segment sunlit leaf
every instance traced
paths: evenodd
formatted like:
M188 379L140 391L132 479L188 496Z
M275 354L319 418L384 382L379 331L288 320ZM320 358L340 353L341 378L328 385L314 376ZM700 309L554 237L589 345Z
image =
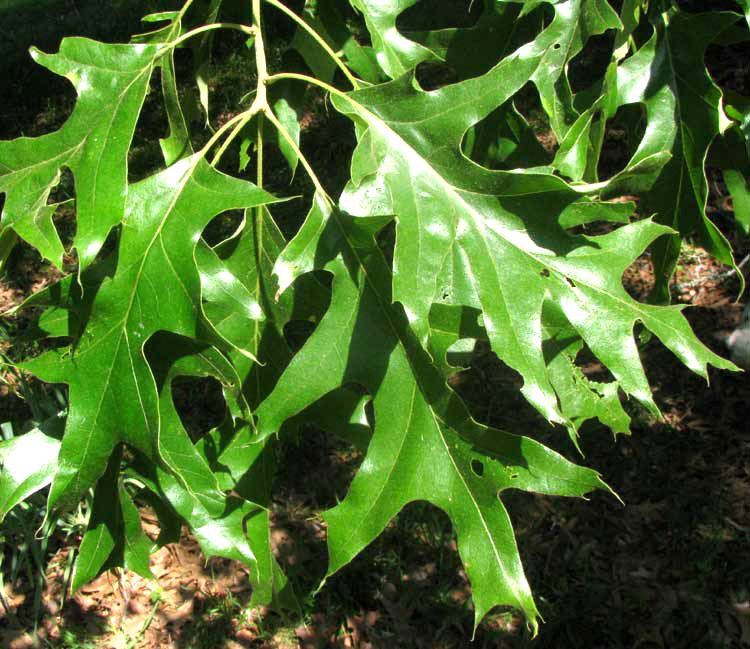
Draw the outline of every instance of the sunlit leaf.
M158 400L153 376L142 350L149 337L161 329L192 338L201 337L201 282L192 256L204 227L217 212L246 207L272 201L273 197L253 185L215 172L201 157L194 156L183 160L130 188L115 273L86 294L91 312L103 315L89 322L83 335L68 352L50 351L28 362L25 367L46 380L69 384L71 405L57 473L50 493L49 507L74 504L99 477L117 442L126 442L154 460L160 457L160 428Z
M82 269L88 266L100 250L111 228L124 219L127 190L127 155L159 47L155 45L111 45L80 38L63 39L58 54L48 54L33 49L32 54L37 62L71 81L79 95L73 113L60 130L39 137L0 141L0 192L7 193L0 229L12 228L57 265L62 266L62 247L49 219L48 199L50 191L58 184L62 168L72 169L76 183L77 229L74 243Z

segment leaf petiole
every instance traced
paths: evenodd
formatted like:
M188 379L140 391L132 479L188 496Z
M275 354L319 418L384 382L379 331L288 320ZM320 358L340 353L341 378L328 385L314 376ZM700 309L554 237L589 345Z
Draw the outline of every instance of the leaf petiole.
M251 108L236 115L219 128L200 151L201 156L205 156L210 149L214 146L229 129L236 128L227 140L233 139L235 135L253 115L257 113L259 109L254 102ZM226 141L217 154L219 158L228 145ZM214 166L218 161L216 155L211 164ZM241 126L237 123L244 122Z
M194 0L186 0L186 1L183 6L180 10L176 18L176 21L180 21L184 16L187 11L192 4Z
M254 102L250 109L238 115L239 119L234 129L223 143L212 159L211 166L215 167L227 149L237 136L252 118L262 110L262 106L259 106L257 102ZM226 124L235 123L234 118Z
M318 79L307 75L296 73L282 72L266 77L265 81L266 85L285 79L292 79L312 84L317 86L329 92L346 100L358 110L365 113L369 113L366 108L352 98L348 93L338 89L333 86Z
M252 118L268 108L267 99L264 80L268 77L266 63L264 45L260 20L260 5L258 1L254 0L253 5L253 14L255 23L252 27L255 38L254 44L258 79L256 90L256 96L248 111L241 113L242 117L216 153L211 163L212 168L216 166L223 155L232 142ZM258 186L261 186L262 174L262 131L261 124L258 124Z
M187 32L176 39L164 45L157 55L160 56L176 47L185 41L199 34L204 32L223 28L236 30L252 36L256 36L256 27L236 23L232 23L220 22L218 23L213 23L201 26Z
M270 107L266 106L263 112L265 115L287 142L295 153L310 177L317 191L330 202L328 195L322 185L310 164L302 153L298 145L276 117Z
M298 15L287 7L277 0L264 0L269 4L283 12L307 32L330 57L343 73L349 81L355 90L359 89L359 83L342 61L340 57L313 28Z

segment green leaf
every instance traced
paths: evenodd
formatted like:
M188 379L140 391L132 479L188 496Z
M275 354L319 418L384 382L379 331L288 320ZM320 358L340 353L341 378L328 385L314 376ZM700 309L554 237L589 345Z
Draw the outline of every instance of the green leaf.
M290 318L291 304L288 300L274 301L275 284L271 276L274 261L283 247L284 240L267 209L263 208L259 215L250 211L246 212L244 226L238 235L218 245L214 251L226 271L238 279L244 290L256 304L261 305L266 319L255 319L245 324L239 322L236 331L224 335L233 335L245 341L247 347L260 362L252 363L246 357L240 358L238 354L233 355L233 362L243 380L245 396L253 409L275 382L284 366L288 363L291 353L284 339L283 328ZM229 328L239 314L234 314L224 327Z
M416 0L394 0L388 3L382 3L375 0L350 0L353 7L363 14L370 34L377 61L380 67L386 75L392 78L398 77L421 62L430 59L434 56L430 50L405 36L397 29L396 24L397 17L408 8L415 4Z
M459 154L463 132L517 89L524 75L534 69L537 59L518 54L505 59L486 75L425 94L414 87L409 77L333 99L337 108L362 124L363 133L352 163L352 186L342 199L344 208L357 214L394 213L397 219L397 241L394 257L393 298L403 304L411 326L423 343L428 335L428 314L433 302L461 304L481 309L492 348L504 362L523 375L523 394L549 421L572 424L560 410L542 352L542 307L545 300L558 302L580 336L620 382L623 390L657 413L631 332L637 320L645 324L694 371L706 376L706 363L732 367L697 341L684 318L675 311L659 311L637 303L622 289L621 276L625 269L665 228L645 220L601 237L573 236L552 224L577 198L577 193L557 177L540 173L489 171L467 163ZM594 314L608 312L609 325L605 337ZM280 278L289 272L289 264L279 267ZM372 189L372 178L377 178L377 193ZM637 177L637 168L627 173Z
M738 127L731 127L720 137L715 140L711 150L710 162L720 166L723 178L732 199L734 215L736 221L744 235L750 234L750 156L747 149L746 141Z
M196 248L196 261L200 274L203 309L205 316L222 338L238 351L254 359L255 347L248 338L247 331L257 327L256 322L266 319L261 306L243 283L228 270L217 255L202 239Z
M435 303L429 313L430 335L428 343L428 349L436 365L446 378L456 373L456 366L466 367L470 365L476 340L487 340L486 330L480 325L481 314L479 310L461 306ZM458 355L450 353L458 348L466 353ZM471 346L466 351L461 348ZM461 345L467 342L471 345Z
M663 15L663 24L657 24L658 44L650 84L653 88L668 87L673 95L675 103L673 120L678 129L672 150L672 158L662 171L652 189L642 200L642 208L656 215L656 221L672 227L683 237L695 236L697 242L724 264L734 266L730 244L706 214L707 186L704 164L710 144L719 132L722 119L721 92L708 75L703 59L706 47L715 37L735 21L737 16L731 12L695 14L671 12ZM656 282L651 299L658 302L669 302L668 284L679 254L681 239L676 235L662 237L654 246L652 253Z
M538 614L523 572L508 516L497 496L498 490L513 487L578 496L603 485L594 472L576 466L533 441L486 428L474 423L459 398L451 392L411 333L403 311L391 304L389 270L372 239L373 225L361 218L348 223L344 214L330 215L324 231L305 225L298 236L317 244L318 260L335 276L331 307L307 343L294 358L273 391L257 410L260 440L280 429L282 422L304 410L336 387L353 382L364 386L373 399L376 426L363 463L344 502L324 514L329 530L329 575L338 570L371 542L409 501L427 500L443 509L452 518L458 537L459 550L473 587L476 624L495 604L510 604L524 611L533 625ZM281 263L290 263L288 254Z
M251 581L253 585L252 605L267 605L273 602L284 608L292 609L296 608L294 596L286 578L276 563L271 551L268 513L266 509L250 501L232 496L226 497L224 510L218 516L205 509L191 493L183 487L169 474L144 461L139 461L135 467L134 476L161 498L169 503L179 517L187 522L206 556L217 556L237 560L251 567Z
M750 26L750 0L736 0L743 10L745 17L749 28Z
M589 380L576 363L576 358L583 348L583 344L574 328L567 320L562 310L550 301L544 303L543 319L544 337L543 350L551 382L559 398L562 412L566 414L569 422L568 431L572 442L578 448L578 432L582 424L588 419L597 418L615 434L630 432L630 418L623 408L618 392L620 387L618 381L604 382Z
M516 109L511 100L493 111L487 117L467 131L462 147L465 154L475 162L490 169L507 169L542 166L550 162L549 155L540 144L527 121Z
M158 60L158 66L161 71L161 86L170 131L168 136L159 140L166 165L169 166L181 158L190 156L194 151L190 139L189 126L184 113L177 82L174 59L174 48ZM154 22L169 21L166 25L153 31L135 36L130 40L135 43L166 44L176 40L182 33L181 17L179 12L160 12L146 16L142 20L146 22Z
M583 347L583 343L560 309L548 300L544 305L542 316L543 336L542 348L550 380L560 401L561 410L566 416L569 423L567 427L572 442L578 448L578 430L587 419L597 418L615 433L629 433L630 418L625 412L618 396L619 384L615 381L607 383L589 380L575 361ZM434 304L430 313L430 331L429 350L446 378L456 372L455 365L467 366L471 363L475 340L487 340L487 333L478 323L480 311L452 305Z
M88 526L81 543L75 565L70 590L76 591L103 571L117 567L123 567L136 573L145 578L154 579L150 567L149 560L153 544L143 531L139 512L127 491L119 479L119 467L122 454L118 451L112 455L106 471L100 479L94 492L94 498Z
M588 146L591 136L591 131L594 114L594 106L583 113L570 127L561 142L551 165L573 181L582 181L588 165Z
M107 314L88 323L83 335L66 354L54 350L24 364L27 369L48 381L69 384L71 407L59 460L60 467L51 489L48 507L74 505L99 476L116 443L125 442L156 461L160 456L160 423L155 382L143 353L143 345L159 329L197 339L202 335L200 277L192 256L204 226L219 212L266 203L274 198L253 185L218 173L197 155L183 160L131 187L119 247L116 272L90 293L90 312Z
M211 461L206 452L211 444L192 444L175 409L171 388L172 382L179 377L211 376L220 380L223 386L226 400L244 402L241 391L241 383L232 366L222 354L207 345L161 333L149 343L149 355L160 392L159 398L161 421L161 453L167 470L150 466L142 458L135 464L136 476L155 493L161 495L190 527L206 556L220 556L241 561L254 567L252 575L254 605L266 605L275 600L288 603L290 595L286 580L271 555L269 521L266 507L270 502L270 483L265 482L264 493L248 492L246 483L239 484L234 480L224 487L236 495L226 496L219 482L222 473L230 469L230 463L220 456ZM245 425L239 423L235 439L240 438ZM238 478L253 465L249 462L244 464ZM234 425L229 418L228 423L231 429ZM274 470L269 468L271 479Z
M289 46L299 53L315 77L327 83L332 83L337 66L330 56L306 30L298 26ZM305 9L299 18L312 27L315 31L334 51L338 49L330 36L326 31L321 23L311 10Z
M725 182L732 198L734 213L737 224L746 236L750 231L750 98L728 91L725 96L726 104L726 114L735 122L715 140L710 152L709 164L720 167Z
M62 167L71 168L76 180L77 229L74 241L81 269L86 268L95 258L112 227L121 222L124 216L127 190L127 156L138 116L147 91L152 69L159 50L158 46L141 44L134 45L104 44L82 38L65 38L57 54L48 54L32 49L34 59L52 71L69 79L75 87L78 97L73 113L60 130L40 137L0 141L0 192L7 193L0 230L11 228L61 268L62 245L50 221L51 212L47 202L51 190L58 184Z
M304 89L300 84L293 84L288 81L283 81L268 88L267 94L269 103L275 115L297 146L300 140L300 120L303 114L305 94ZM254 117L243 130L239 158L239 170L244 172L250 159L247 148L252 144L257 150L258 140L258 120L262 119L261 133L264 142L275 142L287 163L293 176L296 171L298 160L297 152L281 134L269 124L268 120L261 117Z
M186 494L196 502L194 506L210 516L221 517L226 508L226 499L208 462L197 446L193 444L183 426L174 404L172 393L172 382L179 377L213 377L221 383L230 418L240 415L249 418L247 406L242 395L242 383L232 364L216 348L178 336L161 332L152 338L147 345L146 352L159 395L160 437L160 455L164 466L181 486Z
M243 228L238 235L218 245L214 251L221 261L224 271L238 279L253 302L261 305L265 318L245 321L246 310L235 314L219 326L224 328L226 337L234 336L245 341L246 347L259 362L251 362L247 356L236 353L231 354L233 363L242 377L246 398L252 409L266 396L291 358L292 352L284 337L284 327L292 320L317 321L325 310L330 299L330 291L313 275L302 276L290 290L279 296L277 281L272 275L274 264L286 243L268 210L263 208L260 213L247 211ZM237 326L232 333L227 331L235 322Z
M145 578L154 579L150 566L149 560L153 546L152 542L143 530L139 511L124 486L120 484L119 491L119 497L124 528L123 567Z
M648 41L615 69L616 83L610 78L613 72L613 65L609 66L606 76L602 81L601 91L614 93L612 86L617 85L616 101L609 96L602 106L604 117L610 118L623 106L640 104L646 113L645 131L624 169L605 182L597 185L603 197L612 197L624 193L643 193L651 188L665 165L671 158L670 152L675 141L677 126L674 119L676 100L668 84L654 83L653 76L663 68L663 56L658 47L659 39L655 32ZM575 96L579 100L585 91ZM593 158L598 160L598 153Z
M538 88L542 105L550 120L550 125L558 140L562 141L579 116L573 105L573 98L566 70L569 62L580 52L591 37L611 29L618 29L622 27L618 16L606 0L568 0L554 3L555 16L547 29L540 34L533 43L525 47L533 50L541 46L546 50L538 66L529 77ZM536 3L525 3L524 12L528 12Z
M598 221L603 221L613 223L628 223L635 209L635 203L631 201L622 201L604 202L596 200L580 200L567 206L558 217L558 222L561 227L567 229L577 226L586 225Z
M616 60L620 60L628 54L630 48L628 42L639 25L642 11L644 3L643 0L623 0L622 7L620 13L620 19L624 28L616 33L614 47Z
M343 0L321 0L301 9L304 19L362 81L356 93L329 86L337 77L331 60L297 23L292 52L279 56L259 0L187 0L182 9L146 16L155 29L124 46L67 38L56 55L36 54L44 65L74 82L79 96L72 115L59 132L0 143L0 185L5 207L0 226L0 263L20 236L59 266L64 252L54 221L53 191L64 169L72 170L76 185L78 272L40 290L21 305L42 312L17 340L44 352L20 365L45 380L69 385L70 406L60 443L61 415L21 438L0 444L0 514L49 483L48 515L75 504L93 489L91 515L75 567L74 588L115 565L149 576L149 555L155 546L143 532L137 506L152 504L162 527L156 546L179 539L181 522L189 525L204 551L249 565L253 604L300 610L292 588L273 555L270 534L274 479L281 470L280 444L317 425L356 446L365 456L343 501L323 514L328 527L329 575L345 567L410 501L428 501L448 513L474 597L476 625L496 604L519 608L535 630L539 617L503 500L507 488L576 498L606 486L599 475L534 441L477 423L449 380L487 345L523 378L522 394L551 422L562 424L575 447L583 422L596 418L616 434L629 431L628 398L659 414L639 357L637 338L653 333L692 370L705 377L708 365L737 369L699 343L678 307L639 303L622 287L625 270L651 245L656 264L657 298L663 296L679 240L694 235L723 261L733 262L728 244L705 215L707 153L723 174L745 229L750 131L746 98L717 89L706 72L702 56L709 42L743 43L749 36L739 13L690 14L663 0L484 0L448 29L422 29L443 17L419 15L414 0L350 0L369 30L371 46ZM258 83L252 110L226 109L233 122L193 154L189 90L179 86L171 44L192 48L199 97L209 115L207 72L215 32L251 18L254 37L239 46L257 48ZM316 189L306 218L291 241L286 242L266 205L276 200L261 188L219 172L203 158L222 139L240 142L239 170L274 142L294 174L299 158ZM319 179L299 149L305 90L312 83L330 91L334 107L353 121L357 140L348 183L336 204L322 188L333 180L323 169ZM166 168L138 183L127 185L127 156L154 67L160 68L168 136L160 140ZM178 383L199 379L219 381L225 405L220 425L198 436L180 421ZM227 210L244 210L244 221L223 241L209 245L208 222ZM279 184L273 152L258 157L258 176ZM618 138L617 172L601 180L598 173L611 167L606 144ZM298 74L304 61L317 78Z
M10 510L29 496L51 483L57 467L57 458L60 446L59 434L62 428L62 419L55 417L47 423L22 435L0 442L0 507L0 523Z
M356 37L349 29L338 7L336 0L320 0L315 8L315 16L322 31L321 36L327 39L333 50L342 53L347 66L361 79L370 83L377 83L385 79L383 74L378 65L373 48L361 45Z
M118 477L122 450L118 449L109 459L105 469L95 488L93 502L86 532L81 542L73 573L70 591L75 592L99 574L115 548L119 539L122 522L122 512L120 507Z
M218 470L228 472L231 477L230 483L232 491L248 501L257 503L263 508L246 521L248 537L252 540L252 546L255 552L257 569L257 577L253 582L253 591L252 604L257 605L267 605L272 602L277 608L299 612L299 604L292 587L277 562L273 554L270 539L270 524L269 511L271 504L271 491L277 468L277 453L273 437L269 437L258 443L254 430L244 426L238 429L235 436L219 457L217 463Z
M214 33L209 31L191 43L191 47L193 55L193 70L196 84L198 88L199 101L204 111L206 128L210 128L209 114L209 67L211 60L211 51L214 40ZM203 23L214 23L217 19L223 0L210 0L201 17Z
M726 112L728 116L737 121L737 126L744 139L748 157L750 157L750 97L746 97L730 91L725 91L725 97L728 103L726 107Z
M483 12L474 26L466 28L450 28L428 31L406 31L405 36L430 50L437 59L445 62L453 69L461 80L485 73L505 56L535 37L541 29L542 12L521 18L522 7L517 3L496 2L492 0L485 0Z
M363 395L348 387L341 387L330 392L322 397L295 417L287 420L282 428L281 435L289 435L293 431L298 434L303 424L311 424L332 433L349 442L362 451L366 451L372 436L372 430L368 419L366 407L370 399L368 395Z
M0 235L0 273L3 273L5 269L6 263L11 253L18 241L16 234L11 229L5 229Z

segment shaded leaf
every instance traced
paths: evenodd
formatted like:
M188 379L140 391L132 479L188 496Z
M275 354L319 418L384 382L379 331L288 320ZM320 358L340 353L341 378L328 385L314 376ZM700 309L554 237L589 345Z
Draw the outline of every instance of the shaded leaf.
M120 539L122 526L122 512L120 506L118 480L121 453L118 448L118 452L112 454L108 461L105 469L96 486L90 515L86 531L80 544L71 582L71 591L74 592L97 576L103 568Z
M427 500L446 511L455 525L461 555L473 587L476 624L494 604L510 604L523 610L533 625L538 615L519 560L509 519L497 496L498 489L514 487L576 496L603 485L594 472L574 465L532 441L480 426L471 420L461 400L451 392L413 336L402 311L391 304L389 271L372 238L374 228L365 218L349 222L343 214L331 216L322 235L316 228L306 232L307 222L298 237L310 236L311 245L317 241L318 261L335 275L331 307L311 337L292 361L271 394L257 409L260 440L279 430L283 421L307 408L333 389L351 381L365 386L373 399L376 427L365 458L344 502L325 513L329 536L329 575L341 568L377 536L404 505L414 500ZM481 476L474 470L478 461L484 468Z
M732 102L726 109L727 115L737 121L715 140L710 152L710 159L708 163L721 167L722 175L732 199L734 215L737 223L746 236L750 231L750 99L732 93L726 98Z
M168 167L181 158L190 156L194 151L191 143L188 123L185 116L177 85L174 57L174 48L158 60L158 66L161 71L161 86L170 131L168 136L159 140L165 162ZM135 43L150 43L167 44L177 39L182 33L182 24L180 12L169 11L146 15L142 20L146 22L156 22L167 21L167 24L153 31L135 36L130 40Z
M670 162L664 167L652 189L643 199L643 208L656 214L656 221L673 227L682 237L695 236L698 243L724 264L735 265L729 243L705 213L707 186L704 164L710 144L719 131L722 119L721 92L708 75L703 58L706 47L714 38L736 20L736 14L715 12L700 14L672 12L663 15L663 24L657 24L658 43L649 83L653 88L668 87L674 98L674 114L672 119L677 129ZM653 248L656 283L652 296L653 301L669 302L668 284L678 257L681 240L677 235L660 238Z
M124 531L123 564L126 569L149 579L153 579L149 561L153 544L142 528L140 514L124 486L120 485L119 495Z

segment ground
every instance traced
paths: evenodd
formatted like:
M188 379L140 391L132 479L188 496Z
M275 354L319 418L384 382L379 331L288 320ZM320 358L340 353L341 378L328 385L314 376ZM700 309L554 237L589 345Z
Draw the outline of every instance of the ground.
M471 645L473 618L469 584L462 570L450 524L441 512L422 502L408 506L376 542L313 595L303 595L301 618L283 618L269 610L248 610L250 588L243 565L204 557L186 529L179 542L158 550L152 561L155 582L127 572L106 573L73 596L64 596L84 512L75 512L59 523L46 548L35 537L39 511L23 510L15 516L16 528L3 527L2 562L6 608L0 605L0 646L17 649L34 645L80 649L92 647L145 648L328 647L485 647L626 648L750 647L750 429L746 421L750 382L746 374L711 371L709 384L692 374L655 339L642 348L643 361L664 419L658 421L634 407L632 435L615 438L595 423L582 432L583 463L598 470L623 502L602 491L588 500L551 498L517 492L503 494L515 527L526 571L544 620L537 640L532 640L522 618L515 611L498 609L484 619ZM349 447L317 430L305 430L297 445L288 445L272 508L273 544L280 560L303 594L316 586L325 567L325 528L319 513L342 498L361 456ZM563 430L550 428L520 396L518 377L486 350L478 349L472 367L454 381L478 420L517 433L533 436L575 460L576 454ZM700 339L725 356L722 338L740 319L739 282L699 248L687 244L675 280L674 300L691 305L686 314ZM50 82L56 95L44 106L37 95L14 88L13 100L3 105L0 137L44 133L62 122L73 101L65 84ZM19 246L0 285L0 313L59 275L30 249ZM352 145L336 124L320 118L322 98L316 97L306 120L306 147L323 168ZM205 430L214 420L211 383L192 384L183 414L191 430ZM736 232L720 178L712 176L709 211L743 258L750 243ZM10 385L0 385L0 421L19 427L32 415L18 395L23 385L13 375L4 375ZM146 110L131 162L132 174L147 173L154 152L150 147L163 124ZM633 296L644 300L653 281L649 256L644 253L627 271L622 281ZM142 505L143 528L154 538L159 533L152 510ZM729 83L744 83L742 61L732 67ZM3 318L11 333L23 329L24 321ZM543 145L554 148L549 133L539 132ZM63 232L69 215L60 215ZM586 371L600 371L594 362Z

